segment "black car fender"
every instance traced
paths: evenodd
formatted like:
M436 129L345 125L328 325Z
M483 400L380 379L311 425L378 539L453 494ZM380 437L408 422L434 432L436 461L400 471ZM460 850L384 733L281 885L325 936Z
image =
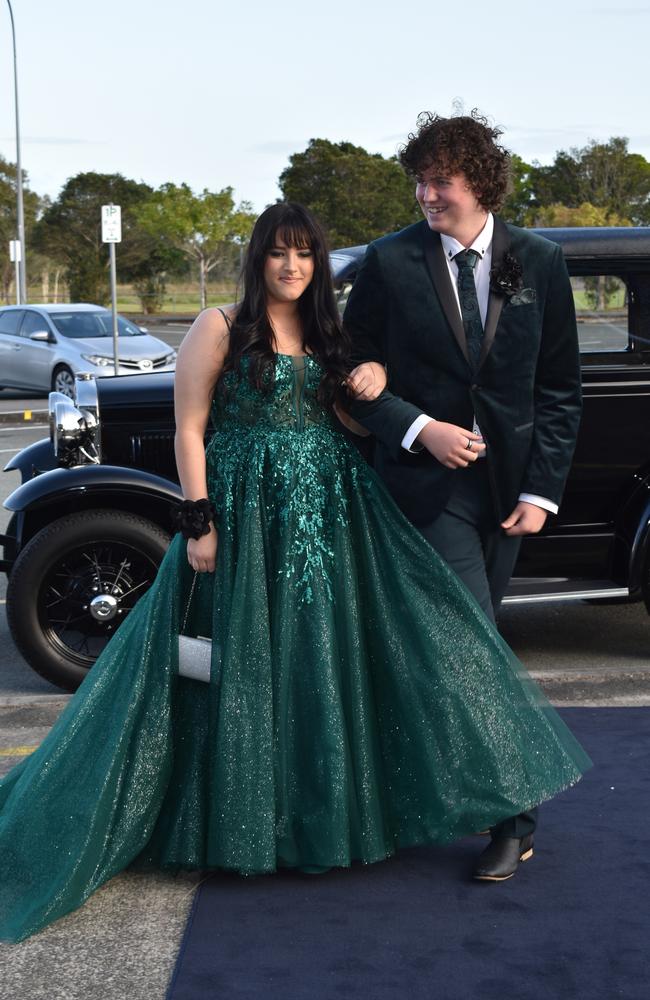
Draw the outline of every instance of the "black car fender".
M171 534L171 515L173 508L182 498L182 492L178 483L146 471L121 466L99 465L87 465L69 469L59 468L46 472L26 481L10 494L4 505L14 516L16 538L14 548L15 556L40 529L58 517L95 508L122 510L144 516Z
M47 437L27 446L11 458L5 466L3 471L19 471L23 484L44 472L58 468L58 464L51 441Z

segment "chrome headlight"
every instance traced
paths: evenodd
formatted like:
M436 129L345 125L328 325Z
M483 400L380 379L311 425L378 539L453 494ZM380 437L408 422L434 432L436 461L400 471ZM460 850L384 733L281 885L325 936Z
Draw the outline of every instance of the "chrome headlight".
M82 357L94 365L100 367L106 367L114 365L114 360L112 357L100 355L82 354Z
M89 373L77 373L75 380L75 401L61 393L53 392L49 394L49 417L50 437L55 455L62 467L71 467L86 464L100 464L101 458L100 425L97 392L94 376Z

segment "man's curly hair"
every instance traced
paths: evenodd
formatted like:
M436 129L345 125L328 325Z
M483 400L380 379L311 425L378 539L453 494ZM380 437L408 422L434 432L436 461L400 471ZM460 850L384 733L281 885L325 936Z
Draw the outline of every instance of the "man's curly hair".
M428 112L421 113L417 120L417 131L409 134L407 144L401 148L398 155L402 167L414 178L432 166L443 175L464 174L475 196L483 208L488 211L496 211L501 207L508 193L510 184L510 153L496 141L502 134L502 130L490 127L487 119L475 109L468 115L460 115L447 118Z

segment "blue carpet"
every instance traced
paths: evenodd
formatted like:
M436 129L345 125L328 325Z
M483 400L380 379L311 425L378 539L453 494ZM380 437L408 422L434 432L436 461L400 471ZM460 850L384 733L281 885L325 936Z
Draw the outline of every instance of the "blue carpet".
M542 808L535 856L510 881L497 885L471 882L467 875L486 840L473 837L451 846L411 849L384 863L314 877L289 872L250 879L215 874L198 890L167 1000L361 1000L612 1000L647 1000L650 996L650 708L565 709L561 714L592 756L595 766L578 785Z

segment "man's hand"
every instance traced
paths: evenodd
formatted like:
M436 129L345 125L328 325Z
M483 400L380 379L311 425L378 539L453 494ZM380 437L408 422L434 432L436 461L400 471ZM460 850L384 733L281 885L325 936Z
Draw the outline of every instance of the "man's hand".
M485 452L486 447L481 437L473 432L453 424L433 420L422 428L415 440L425 448L442 464L448 468L454 469L467 467Z
M357 399L371 401L377 398L385 388L387 383L387 375L384 366L376 362L365 362L353 369L346 380L346 384L349 390Z
M501 525L506 535L515 536L538 533L544 526L548 512L544 509L528 502L519 501L511 514Z

